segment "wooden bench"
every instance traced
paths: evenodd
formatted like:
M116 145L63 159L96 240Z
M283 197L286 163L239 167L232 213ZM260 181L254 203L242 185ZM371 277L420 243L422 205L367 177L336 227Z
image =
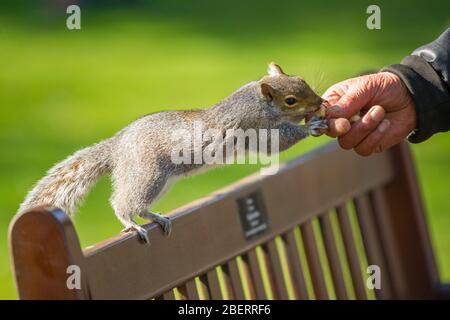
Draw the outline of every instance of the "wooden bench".
M450 298L449 288L440 283L431 246L413 165L407 144L402 144L384 153L365 158L340 149L335 143L331 143L282 166L276 175L269 176L253 175L211 195L174 211L171 215L173 219L173 231L168 239L154 223L148 224L151 246L141 243L134 233L123 234L82 250L73 224L66 214L60 210L40 208L16 218L10 227L10 242L13 266L19 297L25 299L262 299L270 298L323 299L335 298L339 299ZM381 272L381 289L369 290L366 285L368 265L378 265ZM81 289L68 290L66 283L68 276L67 267L75 264L81 269Z

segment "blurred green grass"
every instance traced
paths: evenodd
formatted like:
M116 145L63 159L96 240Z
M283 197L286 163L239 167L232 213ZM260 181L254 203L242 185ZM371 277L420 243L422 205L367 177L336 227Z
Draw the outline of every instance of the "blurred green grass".
M207 1L134 1L125 5L119 1L100 1L94 6L88 1L82 2L82 31L68 31L65 27L65 8L51 6L49 1L31 6L26 1L10 2L0 13L0 103L1 107L0 134L0 299L16 298L10 266L7 244L7 227L29 187L53 164L80 148L107 137L143 114L164 109L205 107L213 104L243 84L264 74L267 62L274 60L281 64L287 72L301 75L320 92L333 83L367 70L398 62L416 47L432 40L449 24L450 3L441 1L409 1L407 6L403 1L379 1L382 12L382 30L372 31L365 28L367 1L332 2L323 0L306 3L295 1L222 1L213 4ZM441 134L422 144L413 146L427 211L431 235L442 279L450 281L450 207L448 203L450 176L450 136ZM108 203L110 191L109 178L103 178L88 197L76 218L75 222L83 247L116 234L121 228ZM258 167L241 165L221 168L179 182L161 200L154 209L166 212L256 171ZM321 138L302 142L282 155L283 161L302 154L328 140Z

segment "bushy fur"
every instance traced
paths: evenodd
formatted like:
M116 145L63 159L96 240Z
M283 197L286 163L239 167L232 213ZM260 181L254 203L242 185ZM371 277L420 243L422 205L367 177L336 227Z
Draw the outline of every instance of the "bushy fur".
M29 193L24 201L19 208L19 212L23 212L34 207L47 205L63 209L67 214L72 215L76 210L78 204L88 192L97 179L105 173L110 172L111 166L111 149L112 139L108 139L92 146L78 151L71 156L57 164L48 171L46 176L39 181Z

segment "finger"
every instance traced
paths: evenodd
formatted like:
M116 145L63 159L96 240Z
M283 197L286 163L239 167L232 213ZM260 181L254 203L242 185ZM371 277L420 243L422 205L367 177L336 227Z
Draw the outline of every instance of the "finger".
M351 129L351 125L349 121L347 119L343 118L340 118L336 119L329 119L328 122L329 129L328 127L327 135L331 137L337 137L341 136L345 134Z
M339 138L339 143L343 149L351 149L355 147L363 140L374 130L376 129L380 122L384 119L385 113L384 109L379 106L373 106L364 116L361 120L355 123L352 127L349 132Z
M379 152L384 148L380 143L385 136L390 126L390 122L387 118L381 121L381 122L375 130L371 133L354 148L355 152L362 156L368 156L374 153Z
M384 151L404 140L406 136L403 132L399 131L399 125L395 125L394 119L393 118L390 122L390 128L383 137L379 144L377 146L374 150L374 153L379 153Z
M370 96L362 90L358 90L356 89L350 90L345 94L336 102L334 104L336 105L327 109L327 116L334 118L349 118L360 111L361 109L365 107L370 100Z
M341 94L333 90L328 92L325 92L322 96L322 98L330 104L328 105L333 105L337 103L341 97ZM329 91L331 89L330 87Z

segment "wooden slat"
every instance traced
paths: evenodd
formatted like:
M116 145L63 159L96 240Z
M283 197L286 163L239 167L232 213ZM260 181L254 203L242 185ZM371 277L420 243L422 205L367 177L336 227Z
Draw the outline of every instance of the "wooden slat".
M330 219L329 212L320 216L319 219L321 229L323 236L325 249L329 263L334 287L337 299L348 299L348 297L344 281L344 277L340 260L333 230L332 225Z
M353 286L355 293L357 299L367 299L367 295L365 289L365 282L362 277L362 271L356 247L356 243L353 234L346 206L343 204L336 208L340 228L343 242L350 271L352 279Z
M241 256L241 266L242 278L245 282L247 284L249 297L248 298L252 300L256 299L256 292L252 277L251 272L249 261L247 254L245 254Z
M237 300L241 300L245 299L244 289L240 275L238 266L237 262L235 258L234 258L227 263L231 281L233 287L233 291Z
M173 222L173 231L170 238L166 237L156 223L146 225L152 242L151 246L143 244L135 233L128 233L120 235L85 251L89 272L92 276L89 280L90 293L93 298L104 299L134 298L143 299L161 294L171 288L179 285L198 275L206 272L215 266L224 264L229 260L290 230L327 209L358 193L363 188L369 188L388 181L392 178L393 172L386 155L380 154L367 158L361 158L351 153L340 150L336 144L331 144L282 167L276 175L267 176L255 175L216 193L207 198L180 209L170 215ZM269 227L266 232L248 240L244 237L236 200L256 191L260 192L267 216ZM199 244L195 250L187 250L191 244ZM339 187L334 183L323 183L323 181L339 181ZM172 263L176 256L177 264ZM339 162L339 170L335 169Z
M270 293L272 294L272 299L279 299L279 296L273 269L270 258L268 252L268 250L266 246L261 246L261 248L260 253L262 257L262 261L266 269L267 275L267 279Z
M195 279L193 279L185 283L186 291L187 295L190 300L199 300L200 298L196 285Z
M232 300L236 299L236 294L235 294L232 282L231 275L228 265L229 264L225 264L221 266L223 278L223 283L225 291L227 296L226 298L230 300Z
M264 288L262 275L260 266L259 265L257 256L256 249L253 249L249 251L247 255L251 273L253 282L255 287L256 298L259 299L266 299L266 296Z
M211 299L216 300L222 299L222 296L217 271L218 270L214 269L207 273L208 284L211 295Z
M176 300L175 294L173 289L170 290L163 294L163 299L166 300Z
M294 232L292 230L283 235L290 271L292 276L294 289L297 299L308 299L309 297L303 270L301 263L301 257L300 259L299 249L295 237Z
M390 274L385 262L385 258L380 246L381 240L377 232L377 226L373 218L373 214L370 205L368 195L365 194L354 199L354 202L358 220L364 245L369 265L376 265L380 268L381 274L381 289L374 289L376 296L380 299L388 299L391 297L390 280Z
M396 235L394 232L391 221L392 215L387 206L383 188L380 186L371 191L370 194L371 204L373 209L378 231L380 234L380 239L386 258L386 263L388 266L390 277L392 293L392 298L397 298L401 287L404 287L401 264L398 261L400 253L396 239Z
M303 241L312 281L316 298L320 300L328 299L328 295L325 282L323 271L320 260L317 246L311 222L308 221L300 226Z
M206 275L200 275L198 278L200 286L200 289L203 295L203 299L205 300L209 300L211 296L211 294L209 288L208 279Z
M177 288L179 296L179 299L184 300L189 300L189 298L186 287L185 285L182 285Z
M289 298L287 288L285 283L281 266L281 263L278 251L276 247L275 238L262 247L267 251L270 262L271 269L273 270L273 275L275 282L277 290L277 299L285 300Z

